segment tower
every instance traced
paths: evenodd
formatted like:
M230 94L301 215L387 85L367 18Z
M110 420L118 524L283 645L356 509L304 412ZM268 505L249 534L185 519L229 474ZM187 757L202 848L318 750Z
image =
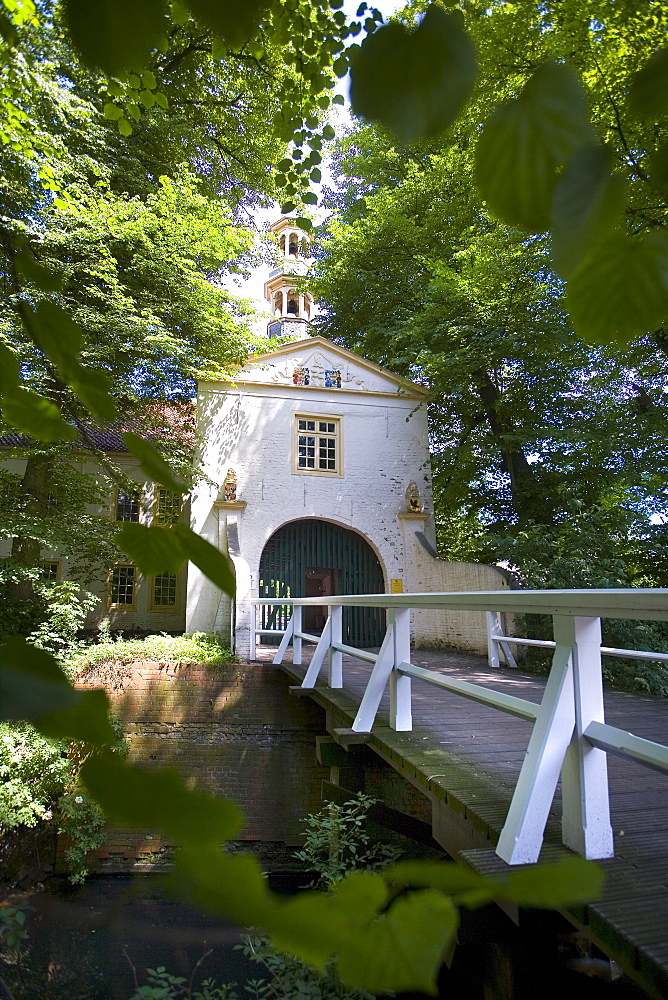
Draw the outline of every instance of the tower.
M284 216L270 226L270 231L277 235L280 251L280 262L272 269L264 286L264 294L271 307L272 317L268 325L268 336L290 337L301 339L308 335L310 323L313 313L313 298L299 287L299 280L307 273L310 256L310 239L306 232L297 226L294 219Z

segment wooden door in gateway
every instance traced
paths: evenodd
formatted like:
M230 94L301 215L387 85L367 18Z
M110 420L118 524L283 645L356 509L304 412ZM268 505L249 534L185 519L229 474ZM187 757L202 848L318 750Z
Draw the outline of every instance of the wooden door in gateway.
M336 594L338 571L332 568L307 567L304 597L316 597ZM303 626L305 631L320 634L325 624L328 609L326 605L304 608Z
M367 541L358 533L335 523L313 518L292 521L277 530L266 542L259 565L259 597L284 598L344 594L384 593L384 572L377 556ZM362 647L374 647L381 643L385 628L385 614L382 609L366 608L345 608L343 615L343 642ZM285 629L291 613L291 604L264 607L261 612L261 627L268 629ZM315 607L312 619L307 611L304 620L305 631L320 631L323 625L326 607ZM271 644L271 637L261 640Z

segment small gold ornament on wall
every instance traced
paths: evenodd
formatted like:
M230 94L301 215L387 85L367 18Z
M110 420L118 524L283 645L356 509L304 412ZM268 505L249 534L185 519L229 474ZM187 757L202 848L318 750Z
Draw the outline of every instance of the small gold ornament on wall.
M422 505L418 489L415 482L411 482L406 489L406 507L408 513L420 513L422 510Z
M233 502L237 500L237 477L234 469L229 468L223 485L224 496L224 500L228 502Z

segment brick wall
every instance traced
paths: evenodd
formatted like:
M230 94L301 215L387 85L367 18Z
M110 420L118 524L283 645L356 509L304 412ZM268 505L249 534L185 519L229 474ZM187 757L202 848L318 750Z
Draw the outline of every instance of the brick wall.
M285 681L269 665L227 665L222 667L146 662L122 668L111 677L107 667L86 677L87 686L106 686L114 710L123 721L130 743L130 761L146 768L173 765L198 789L230 797L241 806L247 818L234 849L254 849L268 868L289 865L292 852L300 840L302 818L320 808L320 781L329 777L329 769L318 765L315 756L315 735L324 732L324 714L311 700L290 698ZM109 827L105 845L90 858L91 870L99 872L153 869L166 865L174 845L154 830L140 831Z

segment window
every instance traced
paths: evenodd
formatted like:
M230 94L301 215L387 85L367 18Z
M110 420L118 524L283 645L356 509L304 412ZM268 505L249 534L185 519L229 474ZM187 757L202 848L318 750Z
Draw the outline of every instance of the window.
M163 526L170 526L176 524L180 519L182 507L182 496L167 489L158 488L156 492L156 499L154 523Z
M109 606L115 606L127 609L133 608L135 602L136 566L125 564L115 566L112 570L110 579Z
M41 574L40 575L42 580L46 582L55 582L59 580L60 576L60 566L59 561L55 560L42 560Z
M319 475L342 476L341 438L341 422L339 417L306 416L298 414L295 418L295 435L293 472Z
M139 522L140 497L139 490L127 490L119 489L116 494L115 511L115 521L126 521Z
M151 610L177 610L177 578L176 574L164 573L154 577L152 586L151 605Z

